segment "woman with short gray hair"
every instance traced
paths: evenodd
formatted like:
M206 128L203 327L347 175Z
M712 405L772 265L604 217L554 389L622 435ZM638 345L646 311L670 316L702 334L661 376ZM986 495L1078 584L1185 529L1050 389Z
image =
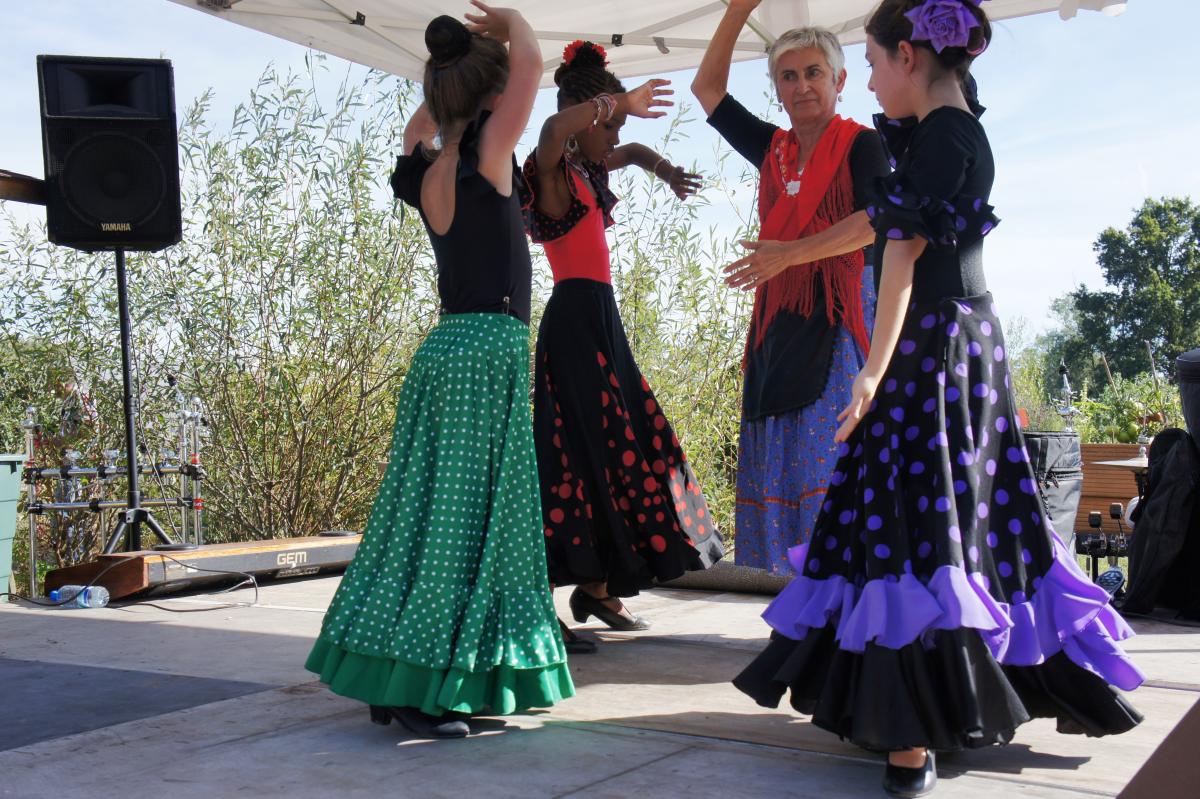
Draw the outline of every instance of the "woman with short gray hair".
M873 232L864 209L875 180L890 171L878 133L834 113L846 78L844 55L835 34L820 28L799 28L780 35L768 53L768 72L791 129L785 129L755 116L726 91L735 41L760 0L731 0L692 83L692 89L718 133L760 171L758 206L761 229L758 241L741 242L749 254L726 267L728 285L756 293L744 360L744 381L737 484L735 559L738 564L762 568L774 574L791 574L786 550L808 541L835 458L836 416L849 401L852 381L866 360L874 298L873 280L863 278Z

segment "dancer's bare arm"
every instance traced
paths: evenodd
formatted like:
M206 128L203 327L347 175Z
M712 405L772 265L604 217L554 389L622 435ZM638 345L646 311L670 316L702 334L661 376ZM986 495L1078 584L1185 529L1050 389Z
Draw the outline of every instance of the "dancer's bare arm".
M514 9L489 6L479 0L470 1L480 12L466 14L471 31L509 43L509 77L503 94L497 99L493 112L480 135L479 152L479 171L504 196L511 192L513 151L528 123L543 68L543 63L534 32L524 18Z
M706 50L691 86L692 91L707 115L711 115L726 95L730 66L737 39L743 27L762 0L731 0Z
M854 380L849 404L837 417L842 423L835 434L835 442L846 441L867 411L894 352L905 317L912 289L915 262L926 248L927 242L920 237L909 240L889 240L884 249L882 270L870 351L867 361Z
M673 165L667 158L651 148L639 143L633 142L616 148L607 160L608 170L613 171L635 164L668 184L679 199L683 200L697 192L701 185L702 174L688 172L681 166Z
M422 102L409 118L403 134L403 153L410 156L415 150L418 143L423 143L427 149L432 149L432 144L437 128L430 114L426 103Z
M560 216L567 211L570 201L569 189L561 172L557 167L569 137L587 130L593 124L607 124L607 109L590 100L566 108L548 118L543 125L537 148L537 209L552 216ZM671 94L668 80L652 79L631 91L612 95L616 104L613 115L631 115L643 118L660 118L667 113L660 109L674 104L665 98Z

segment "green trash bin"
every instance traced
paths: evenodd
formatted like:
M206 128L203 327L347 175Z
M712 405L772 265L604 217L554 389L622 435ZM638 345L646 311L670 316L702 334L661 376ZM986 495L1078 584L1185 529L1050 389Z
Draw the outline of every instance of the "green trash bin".
M0 592L8 592L12 570L12 547L16 532L17 504L21 491L24 456L19 454L0 454ZM7 597L0 597L0 602L7 601Z

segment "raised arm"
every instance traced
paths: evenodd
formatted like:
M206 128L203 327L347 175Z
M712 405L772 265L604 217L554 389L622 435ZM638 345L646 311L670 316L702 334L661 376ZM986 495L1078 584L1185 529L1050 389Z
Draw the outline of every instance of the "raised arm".
M682 166L675 166L667 158L651 148L639 143L633 142L616 148L607 160L607 167L612 171L631 165L636 165L668 184L676 195L682 200L696 193L700 187L701 174L687 172Z
M743 27L762 0L729 0L726 10L707 48L690 88L707 115L711 115L726 95L730 66L737 39Z
M584 131L595 122L602 125L608 115L603 105L589 100L566 108L548 118L543 125L539 139L537 165L539 173L549 174L557 164L569 136ZM663 79L652 79L632 90L612 95L616 105L612 116L630 115L643 118L661 118L667 113L659 109L673 105L672 101L665 99L674 92L668 88L670 82Z
M513 151L528 122L543 69L543 63L534 33L522 16L515 9L491 7L478 0L470 0L481 12L466 15L471 31L507 42L509 47L509 78L503 94L497 99L492 114L480 134L479 153L479 172L503 193L508 191L512 181L512 165Z
M432 149L433 139L437 131L437 127L430 114L426 103L422 102L409 118L403 133L403 153L409 155L413 153L418 143L424 144L427 149Z
M548 118L543 125L536 152L537 177L536 206L539 210L552 216L560 216L566 212L570 203L570 190L561 171L557 167L569 135L584 131L596 121L604 125L608 114L605 104L589 100L566 108ZM658 109L672 104L666 97L673 92L667 88L669 80L652 79L632 91L611 95L616 105L612 115L630 115L646 118L660 118L667 112Z

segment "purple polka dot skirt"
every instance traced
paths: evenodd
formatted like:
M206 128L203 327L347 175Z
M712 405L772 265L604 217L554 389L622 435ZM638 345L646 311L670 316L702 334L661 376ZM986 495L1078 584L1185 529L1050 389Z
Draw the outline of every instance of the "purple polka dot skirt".
M921 746L949 750L1008 742L1017 726L1033 716L1057 717L1060 731L1101 735L1126 731L1141 719L1116 689L1133 690L1144 678L1117 643L1133 633L1108 603L1106 592L1089 582L1046 518L1021 434L1016 424L1005 346L990 294L910 306L896 350L868 413L847 444L842 444L809 542L787 552L796 576L763 614L773 631L771 643L734 682L762 705L775 706L789 690L792 705L821 726L867 748L886 751Z

